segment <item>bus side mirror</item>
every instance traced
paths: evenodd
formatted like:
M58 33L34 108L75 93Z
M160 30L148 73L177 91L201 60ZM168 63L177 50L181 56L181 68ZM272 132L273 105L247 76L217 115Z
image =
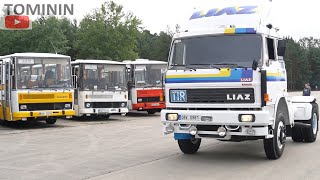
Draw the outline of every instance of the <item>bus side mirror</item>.
M279 40L278 43L277 52L278 56L285 56L286 46L286 41L284 40Z
M256 60L254 60L252 66L252 68L254 71L257 70L258 66L259 66L259 62Z

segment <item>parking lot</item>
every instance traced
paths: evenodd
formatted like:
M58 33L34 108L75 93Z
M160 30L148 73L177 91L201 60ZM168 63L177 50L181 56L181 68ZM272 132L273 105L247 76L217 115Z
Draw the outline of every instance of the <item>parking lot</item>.
M0 179L134 179L237 179L320 179L320 159L318 155L320 151L319 141L312 144L295 143L288 137L285 152L281 159L274 161L267 160L265 156L262 141L253 141L240 143L222 142L211 139L205 139L198 154L194 155L183 155L180 151L172 136L164 136L161 131L160 114L152 115L142 112L140 113L131 113L124 117L120 116L113 116L108 120L60 120L54 125L48 125L44 122L33 123L23 127L14 126L8 127L0 126L0 143L1 147L0 170Z

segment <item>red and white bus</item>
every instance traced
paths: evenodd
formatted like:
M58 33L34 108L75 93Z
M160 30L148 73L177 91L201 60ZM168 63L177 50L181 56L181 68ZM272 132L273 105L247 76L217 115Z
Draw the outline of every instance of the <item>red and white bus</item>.
M127 65L128 75L128 79L129 101L128 106L130 110L142 111L146 111L150 114L154 114L161 111L165 106L163 75L167 67L167 63L162 61L158 61L145 59L138 59L134 61L123 61Z

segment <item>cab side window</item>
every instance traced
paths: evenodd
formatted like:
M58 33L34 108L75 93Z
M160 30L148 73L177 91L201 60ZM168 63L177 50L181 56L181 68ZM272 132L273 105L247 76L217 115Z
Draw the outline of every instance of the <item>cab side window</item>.
M268 52L269 60L275 60L275 46L274 39L268 38L267 37L267 42Z

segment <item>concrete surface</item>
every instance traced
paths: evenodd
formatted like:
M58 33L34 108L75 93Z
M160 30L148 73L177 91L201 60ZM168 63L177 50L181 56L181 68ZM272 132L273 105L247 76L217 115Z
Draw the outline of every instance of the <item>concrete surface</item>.
M204 139L198 154L194 155L185 155L180 152L177 143L173 140L172 135L164 136L161 131L161 125L158 114L149 116L145 113L132 113L125 117L113 116L108 120L59 120L56 125L47 125L41 122L28 125L24 127L13 126L9 127L0 127L0 155L0 179L105 179L109 180L118 179L211 179L279 179L283 180L320 179L320 145L319 141L310 144L302 143L294 143L288 137L285 151L281 159L274 161L267 160L265 156L262 141L254 141L238 143L228 142L221 142L211 139ZM315 94L320 100L320 92Z

